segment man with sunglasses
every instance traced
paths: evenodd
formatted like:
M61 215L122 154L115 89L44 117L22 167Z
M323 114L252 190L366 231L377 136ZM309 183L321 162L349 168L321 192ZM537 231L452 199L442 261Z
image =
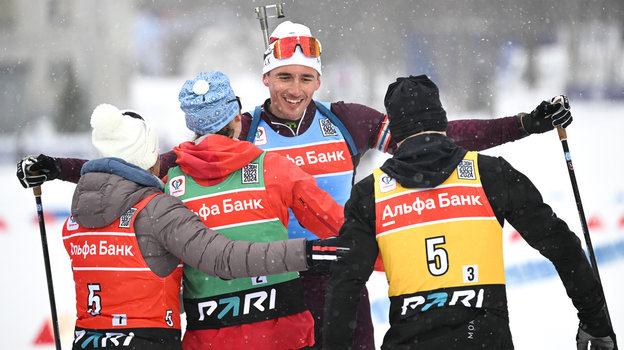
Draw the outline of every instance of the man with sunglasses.
M169 169L165 191L181 200L210 227L230 239L264 242L288 238L287 225L290 209L310 230L323 237L336 236L343 221L342 206L335 202L329 194L319 189L314 178L287 159L274 152L266 152L250 143L237 140L241 127L240 107L226 75L218 71L203 72L183 84L179 95L180 107L185 113L186 125L195 135L194 141L182 143L174 148L178 165ZM301 282L295 272L225 280L210 276L192 267L184 265L184 298L187 326L183 341L183 349L245 349L253 346L255 350L292 350L314 345L314 319L305 304ZM326 246L313 251L315 256L324 255L326 271L332 257L332 247ZM338 241L331 239L323 242L329 243Z
M391 140L386 115L364 105L341 102L329 103L313 101L314 92L319 89L321 82L321 44L304 25L285 21L276 27L270 38L270 45L265 53L262 81L269 88L270 98L250 113L242 114L240 139L254 142L259 148L280 153L315 177L320 188L328 192L339 204L344 205L349 196L355 170L362 155L371 148L384 152L393 152L397 144ZM520 139L531 134L547 132L558 125L568 126L573 120L568 110L559 110L559 106L543 100L534 111L509 117L487 120L461 120L449 122L447 133L457 144L469 150L478 151ZM43 155L36 157L25 157L17 166L29 170L18 176L22 183L31 187L39 185L46 181L58 178L66 181L77 182L80 176L80 169L85 160L69 158L57 158ZM324 297L328 276L324 273L307 273L301 275L307 307L315 318L315 342L320 345ZM354 349L374 349L373 329L368 294L364 287L358 315ZM300 226L291 213L288 230L290 238L316 236ZM165 176L170 167L176 166L176 154L172 151L161 154L161 177Z
M321 45L306 26L286 21L277 26L270 38L270 45L264 55L263 84L269 88L270 98L250 114L243 115L243 125L240 138L253 142L262 149L271 150L284 155L316 177L319 187L330 193L337 202L344 205L350 194L354 172L362 155L370 149L392 152L396 147L389 134L387 116L364 105L340 102L330 103L313 101L314 92L319 89L321 82ZM559 106L543 101L532 113L491 120L463 120L449 123L448 134L457 143L471 150L481 150L519 139L533 133L542 133L553 129L555 125L568 126L573 120L568 110L559 110ZM315 318L315 334L317 346L321 347L321 330L327 275L322 273L307 272L301 274L307 305ZM353 349L374 349L373 329L367 290L364 286L357 316L357 324ZM290 238L316 237L298 223L291 215L288 229ZM383 268L378 264L377 269Z

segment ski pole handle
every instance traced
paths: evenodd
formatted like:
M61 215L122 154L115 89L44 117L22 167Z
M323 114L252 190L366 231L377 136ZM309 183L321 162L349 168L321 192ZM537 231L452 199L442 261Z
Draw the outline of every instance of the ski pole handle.
M560 141L567 140L567 134L566 130L562 127L561 126L557 126L557 130L559 138Z
M552 98L550 101L551 104L561 104L559 111L563 110L561 109L566 109L565 100L566 99L563 95L559 95L557 96ZM557 125L557 130L560 141L567 140L567 134L565 129L560 125ZM569 106L568 104L568 108L569 110Z

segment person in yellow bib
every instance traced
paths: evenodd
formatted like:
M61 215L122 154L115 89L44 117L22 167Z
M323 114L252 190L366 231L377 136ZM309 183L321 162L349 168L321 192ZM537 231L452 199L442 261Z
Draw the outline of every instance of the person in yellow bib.
M382 349L513 349L506 298L502 240L502 227L506 219L528 243L553 263L573 304L577 309L580 322L577 338L580 350L591 339L592 348L614 349L615 335L606 315L604 295L577 237L543 200L539 192L527 177L515 169L504 159L467 151L446 135L447 121L437 87L426 75L399 78L389 86L384 102L388 113L390 131L399 146L393 157L354 187L345 207L345 222L338 233L341 244L352 247L346 257L332 266L327 290L324 317L324 349L351 349L359 294L373 270L376 257L380 253L389 283L390 327L384 338Z

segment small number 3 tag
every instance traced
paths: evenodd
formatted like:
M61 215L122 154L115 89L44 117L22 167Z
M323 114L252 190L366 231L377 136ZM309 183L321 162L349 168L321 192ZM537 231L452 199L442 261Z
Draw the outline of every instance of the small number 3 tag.
M464 265L466 266L462 266L463 276L463 282L466 283L471 283L478 282L478 265Z

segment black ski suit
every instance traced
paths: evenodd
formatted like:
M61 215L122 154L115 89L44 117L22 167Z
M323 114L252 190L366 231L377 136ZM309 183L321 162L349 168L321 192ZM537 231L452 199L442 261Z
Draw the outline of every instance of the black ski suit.
M599 284L595 278L578 238L542 199L541 195L528 178L516 170L504 159L479 154L477 161L483 189L500 225L506 220L515 228L528 243L553 263L582 321L592 323L599 331L608 327L601 311L604 305L604 297ZM374 263L379 251L376 240L374 178L370 175L354 186L350 198L345 207L345 222L340 231L340 239L352 247L349 255L332 266L326 297L323 349L349 349L353 340L353 327L359 294L373 270ZM513 349L506 300L503 294L501 305L491 308L457 307L435 307L423 312L419 316L404 320L390 319L391 327L384 339L382 349L470 349L474 347L490 349ZM418 135L407 139L395 152L394 157L386 161L380 169L406 188L434 188L446 180L466 154L466 150L458 146L449 138L440 133ZM479 331L474 333L475 341L467 341L465 329L477 323Z

